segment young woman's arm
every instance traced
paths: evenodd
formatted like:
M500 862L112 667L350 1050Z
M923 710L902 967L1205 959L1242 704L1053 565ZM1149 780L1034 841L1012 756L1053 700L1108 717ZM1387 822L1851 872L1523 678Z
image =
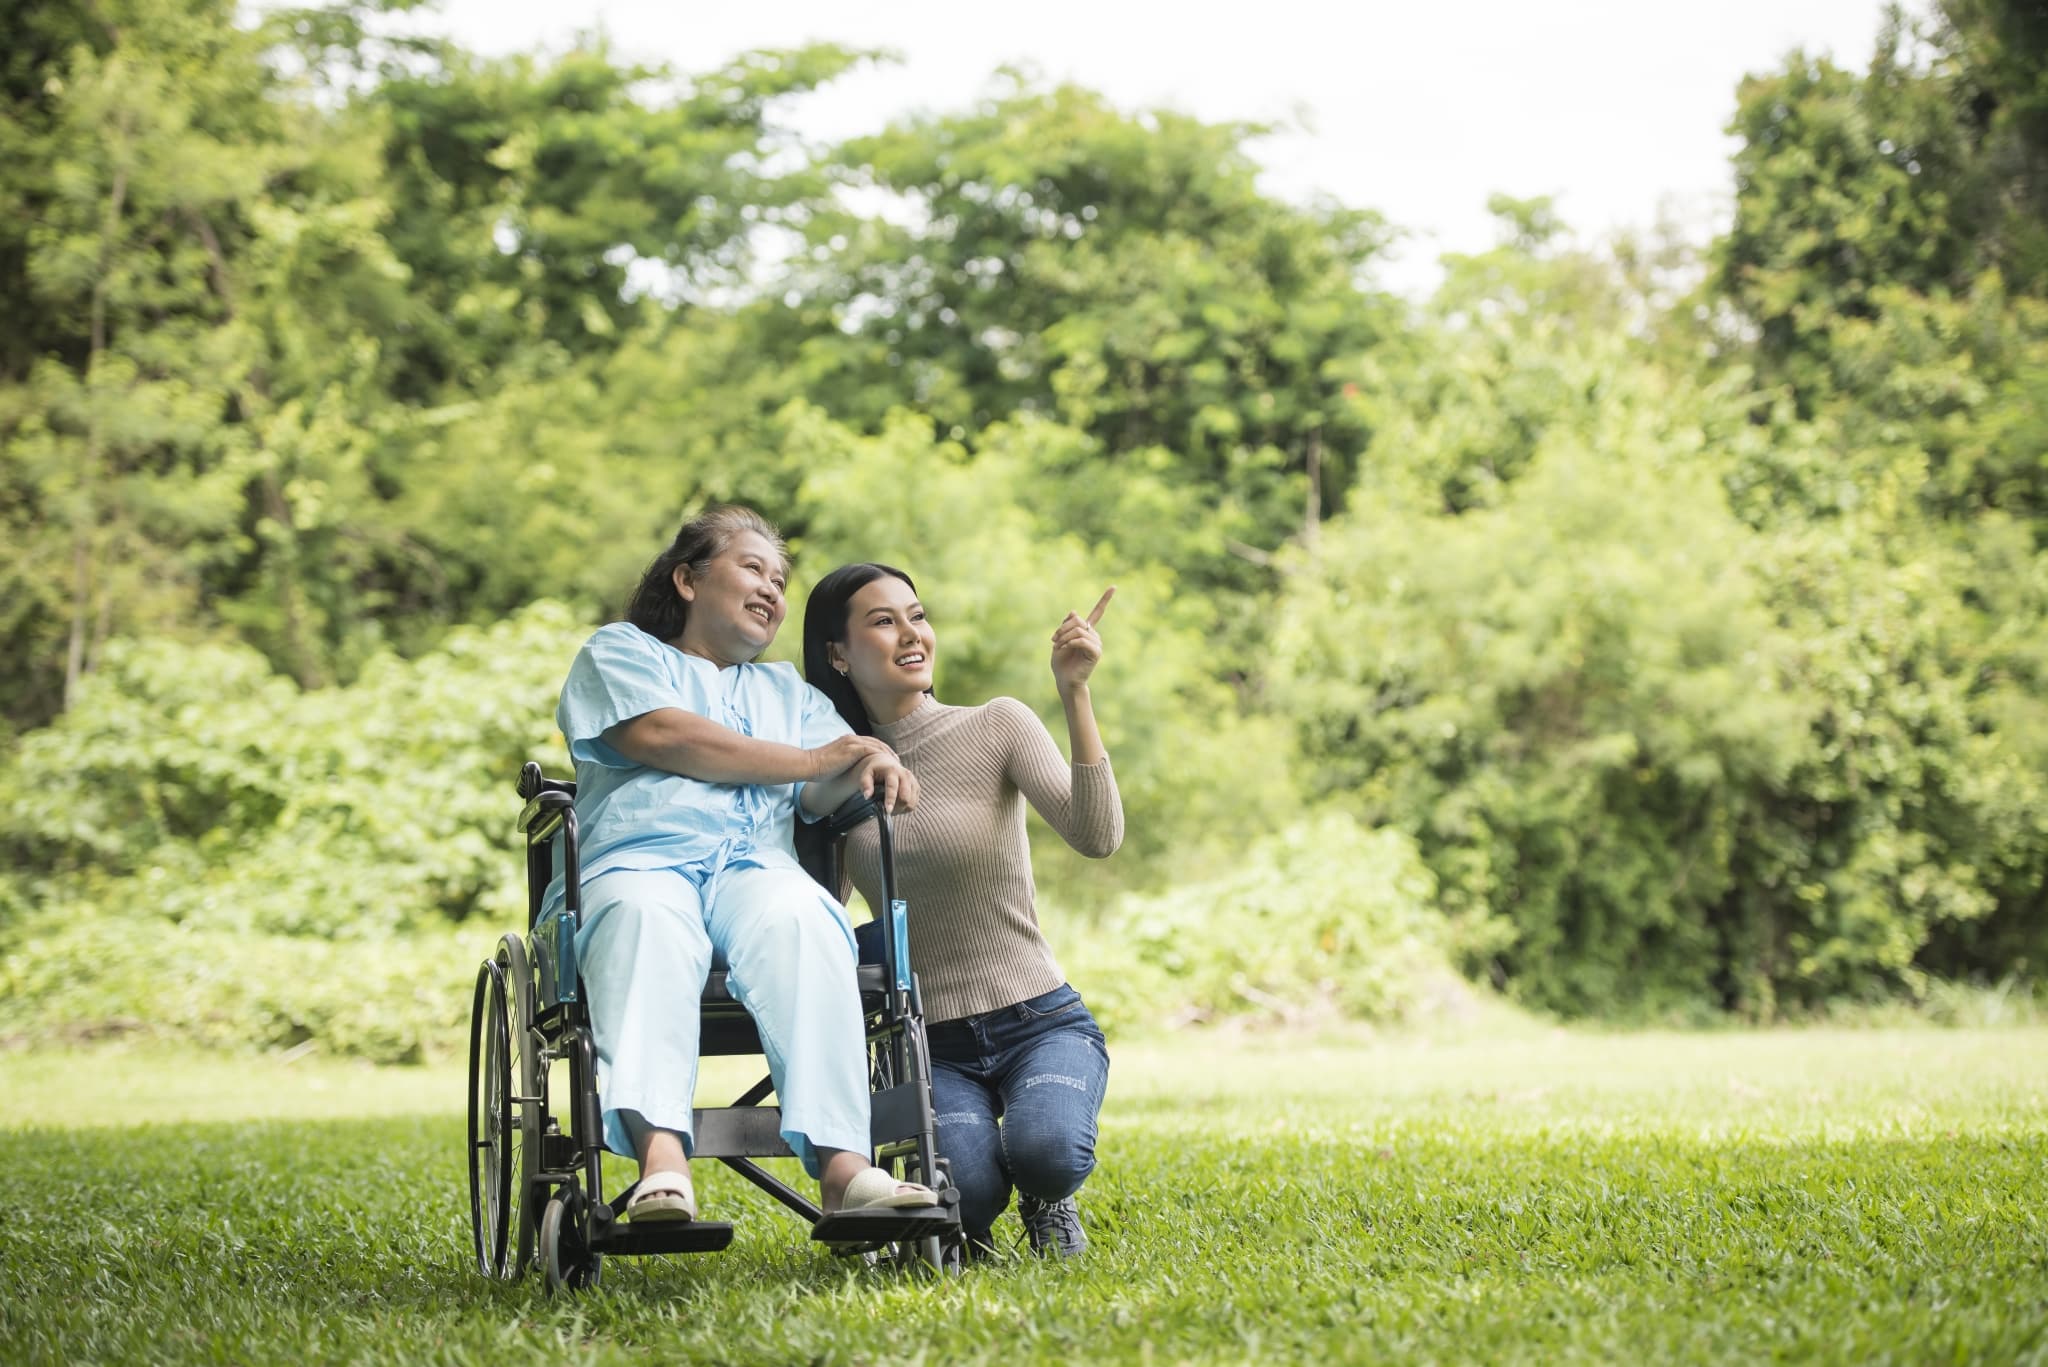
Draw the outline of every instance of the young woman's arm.
M1088 681L1103 652L1097 627L1116 590L1107 589L1085 619L1070 611L1052 637L1051 667L1067 721L1072 765L1063 763L1048 731L1029 708L1013 699L999 698L990 703L983 717L1003 758L1006 775L1031 805L1072 848L1089 857L1105 857L1119 848L1124 830L1120 798L1093 710Z
M1114 586L1105 591L1086 619L1070 611L1054 634L1051 666L1066 717L1073 763L1091 767L1107 757L1092 708L1088 681L1103 652L1097 627L1115 592Z
M983 711L990 741L1000 755L1005 775L1043 819L1075 850L1091 858L1107 857L1119 847L1123 833L1123 813L1113 771L1105 754L1091 764L1080 763L1078 743L1075 763L1067 764L1042 722L1028 706L1013 698L994 698Z
M1085 684L1059 690L1066 719L1073 763L1084 766L1100 765L1107 757L1093 711L1089 691Z

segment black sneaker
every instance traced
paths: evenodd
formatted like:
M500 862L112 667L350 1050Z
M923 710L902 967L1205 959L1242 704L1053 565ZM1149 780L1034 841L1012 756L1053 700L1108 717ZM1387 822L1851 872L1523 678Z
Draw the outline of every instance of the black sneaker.
M1026 1230L1032 1251L1042 1256L1072 1257L1083 1252L1089 1244L1080 1224L1077 1204L1072 1196L1053 1202L1047 1202L1027 1194L1019 1194L1018 1214Z

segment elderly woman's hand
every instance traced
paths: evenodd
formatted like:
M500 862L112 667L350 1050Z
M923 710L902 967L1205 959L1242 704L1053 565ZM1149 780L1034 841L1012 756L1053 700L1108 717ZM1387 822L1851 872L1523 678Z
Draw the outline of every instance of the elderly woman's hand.
M885 742L875 737L848 734L807 752L813 765L812 779L830 779L845 773L859 764L880 756L894 757L894 752Z

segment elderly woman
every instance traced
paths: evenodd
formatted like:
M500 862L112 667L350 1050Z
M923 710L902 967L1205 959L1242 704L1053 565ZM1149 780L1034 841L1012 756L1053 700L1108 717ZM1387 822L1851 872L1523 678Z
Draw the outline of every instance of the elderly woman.
M607 1148L638 1158L641 1177L625 1214L632 1220L692 1220L697 1210L688 1170L698 1053L699 1001L715 953L725 960L731 990L757 1023L781 1109L784 1138L820 1186L823 1211L936 1204L936 1195L921 1185L897 1182L869 1162L869 1094L853 935L845 909L802 871L791 846L794 817L826 814L857 790L909 809L918 789L885 743L853 735L831 704L786 664L755 664L785 617L786 556L777 530L749 509L718 507L688 522L644 574L624 621L601 628L581 647L565 683L556 718L575 762L583 880L577 951L595 1035Z

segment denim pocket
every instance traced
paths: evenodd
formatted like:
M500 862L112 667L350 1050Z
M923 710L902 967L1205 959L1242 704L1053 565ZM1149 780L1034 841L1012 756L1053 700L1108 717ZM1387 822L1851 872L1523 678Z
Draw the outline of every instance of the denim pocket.
M1068 984L1063 985L1039 996L1017 1003L1016 1009L1020 1015L1032 1019L1042 1020L1065 1014L1083 1006L1082 1001L1077 991Z

